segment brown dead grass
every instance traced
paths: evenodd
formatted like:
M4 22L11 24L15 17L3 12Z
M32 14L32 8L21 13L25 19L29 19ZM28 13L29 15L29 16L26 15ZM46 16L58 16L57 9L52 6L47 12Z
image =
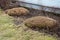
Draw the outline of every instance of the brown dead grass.
M23 15L27 15L29 12L29 10L25 8L21 7L17 7L19 8L14 8L6 10L5 11L7 14L12 15L17 15L15 16Z

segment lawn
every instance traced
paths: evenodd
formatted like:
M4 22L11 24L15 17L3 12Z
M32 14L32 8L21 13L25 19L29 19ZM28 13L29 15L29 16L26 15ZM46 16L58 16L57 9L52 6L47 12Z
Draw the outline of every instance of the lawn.
M0 40L57 40L57 37L53 36L49 34L45 34L44 32L35 31L30 29L26 27L22 22L22 25L21 23L19 27L16 25L15 25L13 21L15 19L13 17L9 16L2 11L0 9Z

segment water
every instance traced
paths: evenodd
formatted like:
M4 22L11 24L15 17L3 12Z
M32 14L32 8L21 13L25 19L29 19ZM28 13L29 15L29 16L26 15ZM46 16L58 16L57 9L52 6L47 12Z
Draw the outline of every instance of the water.
M52 7L60 8L60 0L18 0L20 1L24 1L24 2L36 4L41 5Z

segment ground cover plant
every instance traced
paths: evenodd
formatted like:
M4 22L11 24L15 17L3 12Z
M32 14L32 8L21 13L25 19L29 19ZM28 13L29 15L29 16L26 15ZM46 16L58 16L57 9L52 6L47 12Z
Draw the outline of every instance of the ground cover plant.
M14 18L6 14L2 11L0 9L0 40L57 40L57 38L56 37L49 34L45 34L44 32L40 32L32 30L28 28L22 24L20 24L19 29L13 22Z

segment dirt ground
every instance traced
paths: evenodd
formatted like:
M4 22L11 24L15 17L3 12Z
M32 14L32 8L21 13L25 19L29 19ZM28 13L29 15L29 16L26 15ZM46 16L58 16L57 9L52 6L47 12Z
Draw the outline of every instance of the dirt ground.
M23 23L23 21L29 18L36 16L46 16L54 19L58 21L58 26L55 26L58 28L54 28L55 30L55 32L46 32L52 34L56 33L59 37L60 35L60 15L55 13L46 12L37 10L32 9L28 9L30 10L30 13L28 15L24 16L13 16L15 20L14 19L14 23L17 25L21 25L19 24Z

